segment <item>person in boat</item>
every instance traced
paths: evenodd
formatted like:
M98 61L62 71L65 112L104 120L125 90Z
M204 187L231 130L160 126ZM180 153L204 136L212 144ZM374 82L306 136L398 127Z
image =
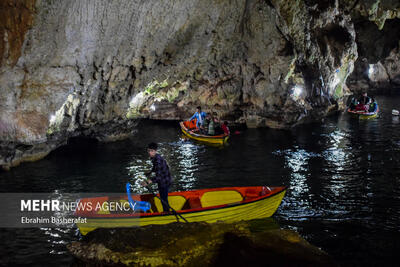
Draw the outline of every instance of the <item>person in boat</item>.
M191 121L195 119L197 119L196 123L197 129L200 129L200 126L202 126L207 115L204 111L201 110L201 106L199 106L198 105L197 110L193 116L188 120Z
M359 100L359 103L365 105L369 105L371 102L371 98L367 96L367 94L368 93L364 92Z
M208 130L211 119L210 115L207 114L207 115L204 121L203 125L200 126L200 130L202 134L208 134Z
M351 109L349 110L355 110L357 105L358 105L358 101L354 96L351 100L349 108Z
M146 184L157 183L163 209L164 212L168 212L169 210L168 196L169 188L172 182L172 178L170 172L169 167L165 159L161 155L157 153L158 145L155 143L150 143L147 150L152 162L153 166L151 170L146 174L147 178L151 173L155 172L155 177L147 179L147 181L143 183L144 187L148 185Z
M217 115L216 113L213 114L214 118L214 123L215 131L215 135L218 135L223 134L224 131L223 130L221 126L221 124L220 120Z
M213 115L213 113L210 117L209 115L210 120L208 125L208 129L207 134L211 136L215 135L215 119Z
M371 103L369 106L369 110L367 111L372 112L376 112L377 108L377 104L376 100L372 98Z
M361 111L368 112L370 103L371 102L371 98L367 96L367 94L368 93L364 92L358 102L359 102L356 106L355 110L357 111Z
M230 131L228 126L228 122L226 121L225 120L221 127L224 133L224 134L229 135L230 135Z

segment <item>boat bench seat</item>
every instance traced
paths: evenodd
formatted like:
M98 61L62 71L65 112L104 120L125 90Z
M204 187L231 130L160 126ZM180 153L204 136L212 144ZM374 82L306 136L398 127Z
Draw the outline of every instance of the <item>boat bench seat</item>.
M191 209L202 208L201 202L199 198L200 197L191 197L186 201L188 201L190 208Z
M182 208L186 201L185 197L177 195L175 196L168 196L168 202L171 207L175 210L178 211L178 210L182 210ZM163 209L162 204L159 198L154 198L154 202L158 212L163 212Z
M222 190L220 191L211 191L204 193L201 199L201 203L203 208L206 207L216 206L220 205L236 203L242 201L243 199L242 195L237 191L235 190Z

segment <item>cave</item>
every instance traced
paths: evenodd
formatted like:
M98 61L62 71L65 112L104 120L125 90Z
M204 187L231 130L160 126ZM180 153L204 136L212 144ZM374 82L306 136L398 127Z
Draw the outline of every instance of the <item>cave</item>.
M359 21L354 24L356 32L356 40L358 49L358 53L360 58L366 58L369 63L373 64L380 60L385 58L389 55L391 51L399 46L400 34L400 19L394 19L392 20L388 20L386 21L382 30L379 30L378 26L374 22L366 20Z
M380 30L374 22L366 20L359 20L355 22L356 39L358 50L358 58L355 64L355 68L353 72L349 77L348 84L352 90L356 92L361 91L357 88L369 89L373 93L384 92L396 93L400 85L399 49L400 33L400 19L385 20L384 27ZM374 77L370 77L371 73L375 68Z
M335 0L305 0L304 3L309 7L314 7L318 12L322 12L330 8L335 6Z

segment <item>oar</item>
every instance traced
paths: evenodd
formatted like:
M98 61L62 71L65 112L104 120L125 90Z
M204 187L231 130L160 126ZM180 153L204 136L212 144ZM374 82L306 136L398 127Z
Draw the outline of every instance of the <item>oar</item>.
M189 222L180 214L175 211L175 209L174 209L167 203L162 199L156 195L152 189L147 185L146 187L149 191L151 193L156 197L162 202L168 206L172 211L176 217L178 216L183 219L187 224Z

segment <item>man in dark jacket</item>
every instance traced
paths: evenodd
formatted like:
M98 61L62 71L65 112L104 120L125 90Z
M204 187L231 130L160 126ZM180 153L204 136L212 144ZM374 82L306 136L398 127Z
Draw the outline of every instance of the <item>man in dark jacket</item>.
M156 143L150 143L148 146L148 152L153 164L153 167L151 171L146 174L149 175L153 172L155 172L155 177L148 180L147 183L153 183L151 182L157 183L164 212L169 212L168 194L169 188L172 182L172 180L170 172L169 167L165 159L160 155L157 152L158 147Z

